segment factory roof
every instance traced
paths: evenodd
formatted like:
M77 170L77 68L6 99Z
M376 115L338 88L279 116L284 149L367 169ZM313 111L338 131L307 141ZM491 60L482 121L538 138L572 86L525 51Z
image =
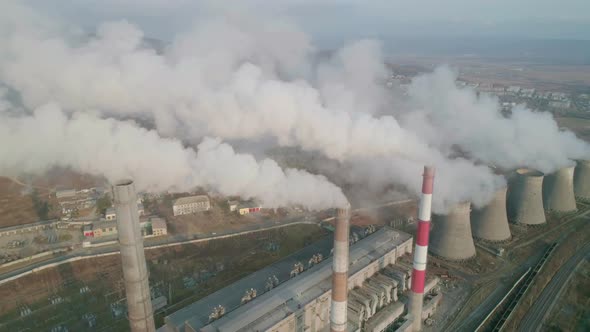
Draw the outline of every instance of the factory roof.
M92 224L94 230L99 229L114 227L116 228L117 226L117 224L115 220L101 220L97 221L94 221Z
M179 331L185 331L185 325L195 330L211 331L264 330L272 326L281 320L288 314L295 312L301 307L331 290L331 267L332 257L328 258L297 276L289 280L289 275L294 263L300 261L306 265L308 259L314 254L320 252L326 257L329 253L332 246L332 238L326 238L264 269L258 271L166 317L165 322ZM411 236L386 227L351 246L349 271L351 276L406 241L411 240ZM220 305L225 307L227 313L221 318L209 324L208 317L213 307ZM241 298L245 290L251 288L257 289L259 296L245 305L240 305ZM274 274L283 282L269 292L265 292L266 279ZM158 331L173 331L163 327Z
M174 205L183 205L188 204L205 202L209 202L209 197L206 195L198 195L196 196L191 196L178 198L174 203Z
M166 228L166 223L164 219L160 218L150 218L150 221L152 225L152 229L159 229Z

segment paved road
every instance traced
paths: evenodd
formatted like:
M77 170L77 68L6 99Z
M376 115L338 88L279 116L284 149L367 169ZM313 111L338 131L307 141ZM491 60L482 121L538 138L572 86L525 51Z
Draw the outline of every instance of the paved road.
M572 274L581 261L581 260L590 255L590 243L588 243L583 247L562 266L553 277L524 317L519 327L519 331L524 331L529 332L539 331L543 322L547 317L554 304L558 299L561 292Z
M304 223L314 223L318 221L311 218L293 218L278 222L267 222L250 226L239 230L213 233L208 233L201 235L188 236L176 235L160 240L156 239L155 241L145 242L143 246L147 249L152 247L169 246L193 242L209 240L231 236L235 236L250 232L267 230L273 228L284 227L290 225ZM37 268L41 268L45 266L66 261L66 260L78 257L82 258L89 257L101 254L114 254L119 252L118 244L108 246L78 249L62 256L56 257L29 265L1 274L0 275L0 284L5 280L33 270Z

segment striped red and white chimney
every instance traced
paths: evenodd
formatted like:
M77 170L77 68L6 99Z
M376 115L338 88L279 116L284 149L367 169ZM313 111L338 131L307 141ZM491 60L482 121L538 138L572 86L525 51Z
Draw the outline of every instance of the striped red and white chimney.
M334 237L332 286L331 299L330 324L331 332L342 332L347 330L347 291L349 256L349 233L350 211L350 204L345 207L337 210L337 214Z
M427 259L430 225L432 197L434 177L434 168L429 166L425 166L423 176L422 193L418 213L418 220L416 240L413 263L412 282L411 288L410 307L409 313L413 316L414 321L413 328L414 331L420 331L422 326L422 313Z

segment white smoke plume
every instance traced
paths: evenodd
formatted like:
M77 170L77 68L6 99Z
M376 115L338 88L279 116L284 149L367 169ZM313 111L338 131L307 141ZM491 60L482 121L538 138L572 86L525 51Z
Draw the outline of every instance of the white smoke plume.
M408 91L412 110L405 116L404 126L418 132L423 132L431 144L436 145L442 150L448 150L453 145L458 145L473 158L488 164L492 164L507 169L522 167L534 168L545 173L550 173L562 167L572 165L575 159L590 159L590 146L569 131L560 129L550 112L535 112L520 105L514 108L511 115L503 116L497 99L483 94L478 96L472 88L459 88L456 84L457 75L447 67L440 67L430 74L423 75L414 79Z
M254 140L271 136L282 146L298 146L307 151L316 151L334 159L362 167L354 172L376 182L398 182L417 195L420 191L420 171L425 163L433 164L440 169L434 207L440 210L453 203L472 197L475 202L482 202L492 197L494 184L503 182L488 169L464 160L449 160L422 137L423 133L406 129L392 116L377 116L387 105L387 97L378 84L387 76L379 47L373 42L363 41L344 47L326 62L318 64L311 60L314 48L304 33L282 20L256 20L222 16L199 24L191 32L179 36L171 45L160 52L145 45L142 31L130 23L124 22L105 23L99 27L95 37L83 38L69 30L47 28L40 30L30 26L20 27L21 19L0 42L4 56L0 55L0 79L18 91L27 107L34 108L54 99L68 112L80 112L86 109L104 109L103 117L148 117L154 120L159 135L196 142L208 135L231 140ZM461 185L450 182L461 180Z
M54 103L37 108L31 116L13 116L0 112L0 175L17 175L22 172L40 173L56 166L70 167L75 170L96 175L103 175L112 182L129 177L133 178L139 190L161 191L166 190L190 190L199 185L225 195L237 195L247 198L259 198L266 207L273 207L300 204L312 209L319 209L344 206L347 201L339 188L327 181L325 177L294 169L283 170L271 159L257 161L252 156L236 153L229 145L222 143L219 139L205 138L196 150L184 147L179 140L160 137L157 132L138 127L134 122L100 118L88 113L76 113L69 117Z

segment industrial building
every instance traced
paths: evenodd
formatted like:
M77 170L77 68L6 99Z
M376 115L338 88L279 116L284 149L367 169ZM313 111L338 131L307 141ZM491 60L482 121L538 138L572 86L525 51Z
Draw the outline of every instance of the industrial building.
M105 219L108 220L116 220L117 218L117 216L116 211L114 207L110 207L112 208L108 208L105 213ZM144 208L142 203L137 203L137 209L139 217L144 215Z
M208 195L199 195L195 196L183 197L176 200L173 205L173 212L174 216L184 215L199 212L206 211L210 209L210 201Z
M164 219L158 218L150 218L149 222L151 223L152 231L152 235L155 236L160 236L167 235L167 227L166 222Z
M245 203L238 205L237 209L240 215L245 215L251 213L259 212L262 208L261 205L253 202L247 202L249 203Z
M305 262L317 252L327 257L331 246L328 239L314 244L283 260L256 272L170 315L165 318L165 325L158 330L162 332L183 331L321 331L329 328L330 322L333 256L319 262L296 274L292 274L293 266L298 262ZM399 294L409 289L411 280L411 268L408 263L400 265L399 258L412 253L412 236L386 227L351 245L349 256L347 323L350 331L365 327L388 326L405 313L406 304L399 302ZM242 300L244 292L251 289L256 290L257 296L245 303ZM278 284L269 286L268 280L274 276L278 279ZM436 280L428 282L429 292L436 284Z
M116 235L117 233L117 225L116 221L112 220L108 220L106 221L102 221L94 222L92 225L92 229L91 229L93 238L94 237L99 237L112 235ZM89 232L85 229L85 234Z
M116 220L116 213L114 208L112 207L110 208L108 208L105 213L105 219L108 220Z

